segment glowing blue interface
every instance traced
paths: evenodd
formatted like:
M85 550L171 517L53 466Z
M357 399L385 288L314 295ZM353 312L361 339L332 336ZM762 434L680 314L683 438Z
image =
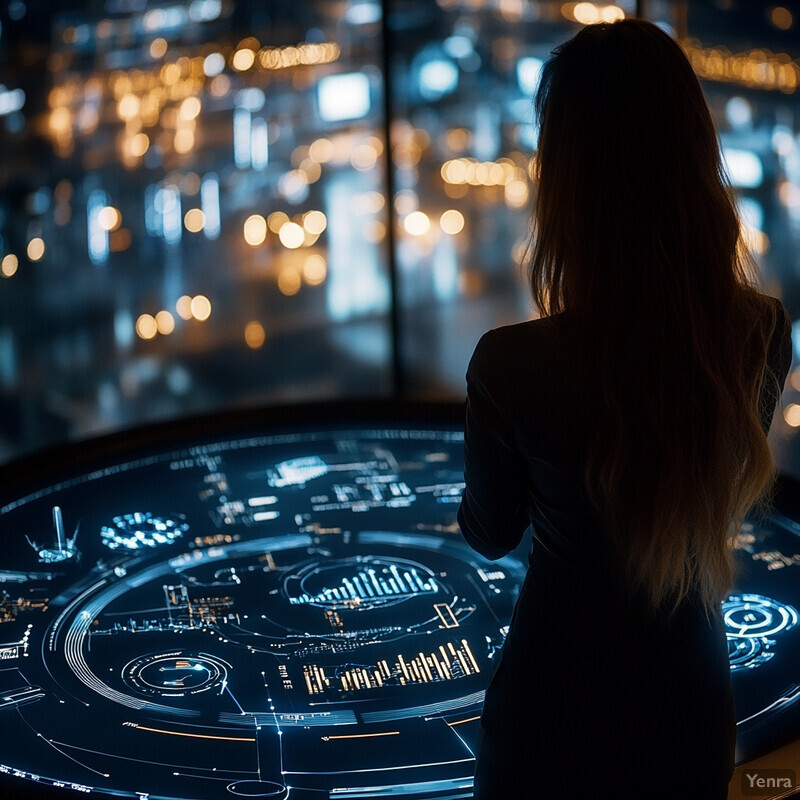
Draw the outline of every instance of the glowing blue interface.
M483 696L525 572L525 548L498 562L488 563L462 543L455 516L463 486L462 439L457 430L421 429L357 429L254 437L159 452L38 487L0 508L0 725L0 784L23 794L43 786L114 797L196 799L242 797L317 798L469 798ZM800 525L776 515L743 531L737 549L747 565L744 582L725 605L742 758L788 726L797 732L800 691Z

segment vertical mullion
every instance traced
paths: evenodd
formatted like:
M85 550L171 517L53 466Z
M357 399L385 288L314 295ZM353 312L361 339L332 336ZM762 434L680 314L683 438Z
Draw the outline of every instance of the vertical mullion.
M382 17L381 30L381 58L383 83L384 151L387 222L386 240L388 251L388 263L390 287L390 304L391 365L393 397L403 398L406 392L404 367L402 357L402 325L399 303L399 280L396 255L395 218L394 202L395 192L395 180L392 156L391 126L392 118L392 97L393 93L391 57L392 45L389 21L389 12L390 0L381 0Z

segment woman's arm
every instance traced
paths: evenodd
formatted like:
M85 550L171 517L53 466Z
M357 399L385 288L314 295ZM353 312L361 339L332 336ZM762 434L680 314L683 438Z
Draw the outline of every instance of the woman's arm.
M465 486L458 514L458 521L465 540L477 552L491 560L499 559L518 546L529 521L525 505L524 476L524 462L514 447L513 431L500 409L503 390L502 371L497 368L503 352L497 348L495 331L490 331L478 342L467 371L467 395L464 456L465 460Z

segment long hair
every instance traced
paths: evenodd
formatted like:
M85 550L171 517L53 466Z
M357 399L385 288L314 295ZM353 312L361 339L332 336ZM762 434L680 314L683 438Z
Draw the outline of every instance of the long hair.
M543 317L569 310L579 329L578 365L597 398L585 474L587 493L603 513L608 533L633 585L642 589L652 606L672 614L687 597L695 597L709 613L730 591L735 575L731 544L746 513L770 490L775 469L758 413L768 342L776 323L774 307L749 283L747 254L742 245L737 209L722 166L717 136L701 87L680 47L657 26L639 19L587 26L555 51L543 68L535 103L541 129L535 166L538 185L528 269L532 293Z

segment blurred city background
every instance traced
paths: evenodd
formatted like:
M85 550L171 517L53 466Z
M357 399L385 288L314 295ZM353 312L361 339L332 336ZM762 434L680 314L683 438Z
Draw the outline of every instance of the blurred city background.
M800 310L800 2L774 4L751 0L575 2L499 0L10 0L0 13L0 461L53 443L199 412L261 404L367 397L463 398L466 362L483 330L535 316L519 264L528 234L536 130L531 101L544 58L583 24L637 15L654 20L679 40L701 79L713 112L765 292L781 297L795 321ZM780 468L800 477L800 328L795 324L795 362L771 439Z

